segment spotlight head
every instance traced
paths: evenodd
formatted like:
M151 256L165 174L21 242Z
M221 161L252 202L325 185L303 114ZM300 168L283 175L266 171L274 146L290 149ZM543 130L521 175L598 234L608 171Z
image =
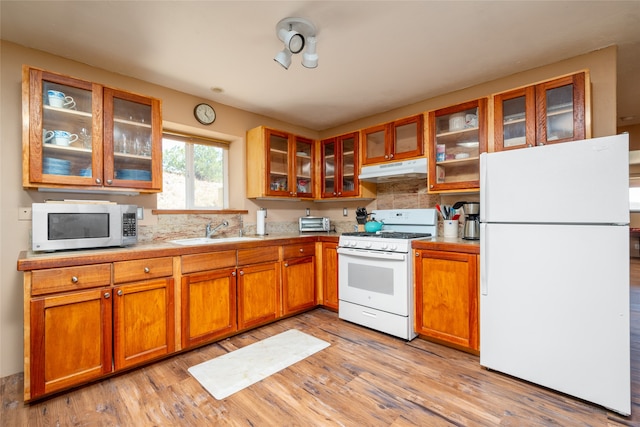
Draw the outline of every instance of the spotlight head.
M286 48L279 52L278 52L274 58L274 60L278 63L284 68L288 70L288 69L291 64L291 52L287 49Z
M308 41L307 50L303 54L302 65L306 68L316 68L318 65L318 55L316 52L316 37L308 37L307 40Z
M297 54L303 50L305 44L305 40L302 34L298 33L297 31L291 30L288 31L283 28L280 32L280 38L284 43L286 48L293 54Z

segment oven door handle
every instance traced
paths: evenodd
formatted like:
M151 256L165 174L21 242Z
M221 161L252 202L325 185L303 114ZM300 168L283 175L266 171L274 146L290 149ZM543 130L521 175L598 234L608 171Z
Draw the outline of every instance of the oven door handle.
M354 249L344 248L337 248L337 253L354 257L365 258L371 259L372 258L378 259L393 260L405 260L407 254L403 253L381 252Z

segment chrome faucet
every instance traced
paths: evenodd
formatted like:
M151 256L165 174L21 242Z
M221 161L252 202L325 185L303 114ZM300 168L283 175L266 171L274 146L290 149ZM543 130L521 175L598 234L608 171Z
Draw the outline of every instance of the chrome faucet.
M216 231L222 227L226 227L229 225L228 221L224 220L220 223L220 224L212 228L212 223L208 223L206 226L206 237L208 238L212 236Z

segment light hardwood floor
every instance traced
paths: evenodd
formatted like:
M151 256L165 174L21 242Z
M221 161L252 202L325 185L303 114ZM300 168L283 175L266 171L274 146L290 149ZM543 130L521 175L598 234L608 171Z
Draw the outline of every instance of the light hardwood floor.
M420 339L407 342L339 320L336 313L320 309L277 322L163 361L29 405L22 403L22 374L3 378L0 384L1 399L0 422L1 426L198 426L221 425L256 426L555 426L640 426L640 261L632 260L631 317L632 417L625 418L605 409L480 367L478 357ZM209 395L187 371L188 367L284 331L295 328L332 343L330 347L220 402Z

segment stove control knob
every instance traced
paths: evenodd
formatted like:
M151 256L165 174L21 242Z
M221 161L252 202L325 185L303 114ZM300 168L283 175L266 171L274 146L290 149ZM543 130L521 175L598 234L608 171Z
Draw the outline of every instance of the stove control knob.
M382 243L381 245L381 249L384 250L388 249L389 245L386 243Z
M372 246L372 242L366 242L364 245L365 248L371 248Z
M389 249L391 250L395 250L397 249L397 245L396 244L392 244Z

